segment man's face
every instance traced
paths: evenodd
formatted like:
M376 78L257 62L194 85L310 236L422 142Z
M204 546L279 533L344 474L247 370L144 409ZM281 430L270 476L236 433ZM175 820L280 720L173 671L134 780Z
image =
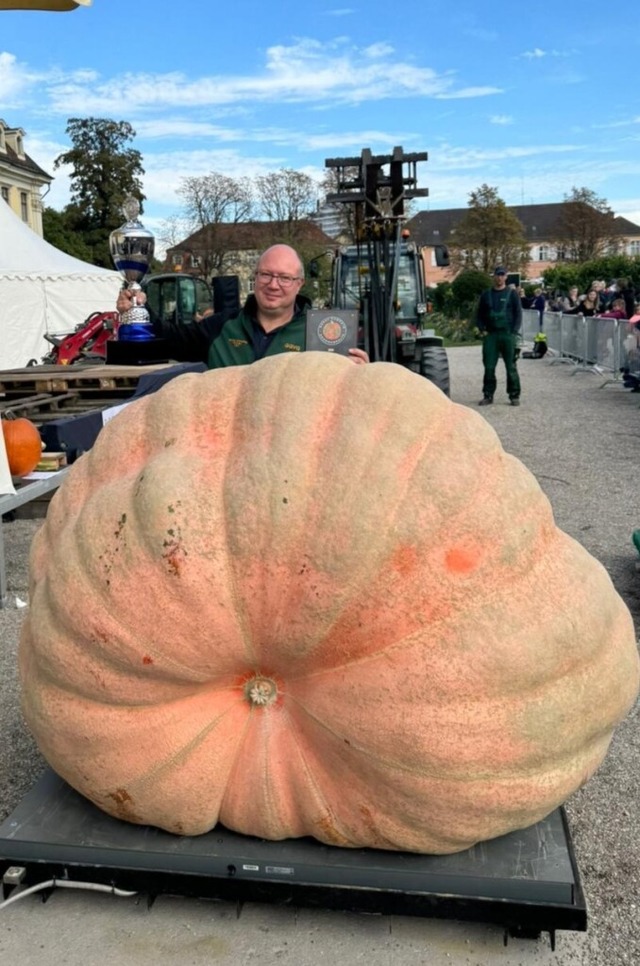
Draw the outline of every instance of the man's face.
M502 289L506 287L506 274L494 274L493 279L494 288L498 289Z
M300 265L294 254L285 248L277 249L267 252L261 257L256 270L254 294L259 307L265 314L274 313L280 314L293 309L296 298L304 281L300 276ZM265 273L275 277L264 277Z

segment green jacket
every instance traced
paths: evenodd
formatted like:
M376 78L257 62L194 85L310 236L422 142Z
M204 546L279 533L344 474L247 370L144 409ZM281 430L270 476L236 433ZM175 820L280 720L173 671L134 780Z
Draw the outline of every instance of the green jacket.
M253 363L256 359L253 341L254 332L252 322L257 308L254 295L250 295L239 315L226 321L220 333L210 346L208 357L208 368L212 369ZM311 304L307 296L298 296L295 305L295 313L291 321L276 330L264 355L270 356L284 352L300 352L306 349L306 313Z
M520 330L522 322L522 308L520 298L514 289L508 288L497 290L492 288L484 291L480 297L477 308L475 321L478 328L482 331L492 332L505 329L512 333L516 333Z

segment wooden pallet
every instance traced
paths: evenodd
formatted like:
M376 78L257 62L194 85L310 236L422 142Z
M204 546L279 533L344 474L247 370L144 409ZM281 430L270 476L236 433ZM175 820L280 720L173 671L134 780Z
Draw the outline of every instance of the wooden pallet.
M135 392L142 374L159 371L168 364L154 364L143 366L91 365L65 366L46 365L0 371L0 416L27 417L39 426L46 422L66 416L72 416L92 410L105 408L127 399Z
M113 365L67 366L45 365L0 371L0 392L6 399L10 394L33 395L44 392L59 393L77 390L85 392L111 390L129 390L134 391L141 375L165 368L168 364L155 364L144 366L117 366Z
M10 417L26 417L34 421L46 415L53 417L60 415L61 411L74 411L80 399L78 392L67 392L58 394L52 393L39 393L32 395L0 398L0 414L3 418Z

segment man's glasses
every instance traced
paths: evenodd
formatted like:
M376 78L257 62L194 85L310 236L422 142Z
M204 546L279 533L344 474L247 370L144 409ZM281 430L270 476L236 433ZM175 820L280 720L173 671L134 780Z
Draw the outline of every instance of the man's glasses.
M255 276L256 280L262 284L267 285L274 281L283 289L288 289L297 281L301 281L300 277L293 276L285 274L276 274L264 271L256 271Z

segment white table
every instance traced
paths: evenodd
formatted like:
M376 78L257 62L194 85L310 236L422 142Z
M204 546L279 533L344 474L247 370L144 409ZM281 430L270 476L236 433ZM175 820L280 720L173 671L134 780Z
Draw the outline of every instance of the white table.
M40 478L20 480L11 488L15 491L0 495L0 609L6 607L8 602L6 565L4 548L2 515L23 505L58 488L69 471L69 466L54 472L48 473Z

